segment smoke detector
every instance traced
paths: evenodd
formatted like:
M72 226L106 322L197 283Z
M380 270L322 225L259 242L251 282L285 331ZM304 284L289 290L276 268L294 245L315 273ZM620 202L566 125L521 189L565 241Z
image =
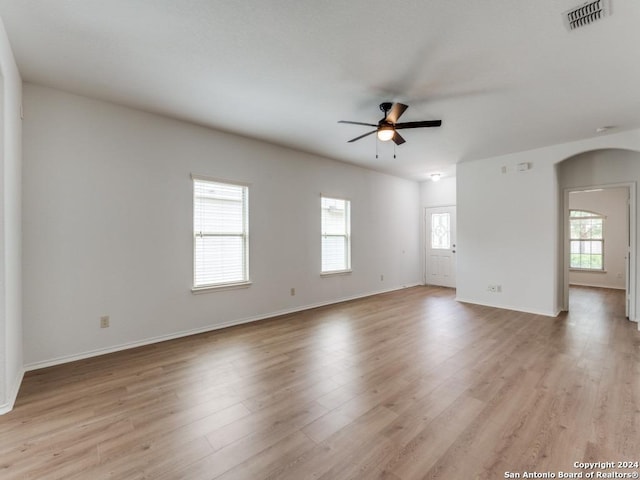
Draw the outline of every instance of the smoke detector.
M611 14L611 9L610 0L593 0L567 11L563 15L564 23L568 30L574 30L578 28L586 26Z

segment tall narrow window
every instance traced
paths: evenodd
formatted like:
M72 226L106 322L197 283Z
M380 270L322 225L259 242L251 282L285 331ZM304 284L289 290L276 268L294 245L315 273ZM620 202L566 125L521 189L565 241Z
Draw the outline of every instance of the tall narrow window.
M248 187L244 185L225 183L194 177L194 289L248 283Z
M603 245L604 239L603 232L604 216L593 212L578 210L570 210L570 268L574 269L593 270L604 270Z
M351 267L350 213L350 203L348 200L333 198L321 197L321 213L322 255L321 265L322 273L333 273L350 271Z

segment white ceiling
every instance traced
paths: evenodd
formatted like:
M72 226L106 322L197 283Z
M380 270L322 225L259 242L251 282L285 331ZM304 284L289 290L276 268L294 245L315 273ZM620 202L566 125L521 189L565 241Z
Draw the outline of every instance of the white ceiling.
M562 13L582 0L384 0L246 0L0 0L0 9L23 80L158 113L419 180L438 170L450 174L459 162L591 137L598 126L613 125L617 131L640 127L640 0L611 0L612 16L570 33L563 24ZM410 106L401 121L443 119L443 127L402 131L407 143L396 148L397 158L393 159L393 142L380 144L377 160L375 135L351 144L346 141L367 131L367 127L338 124L338 119L376 123L381 117L379 102L400 100Z

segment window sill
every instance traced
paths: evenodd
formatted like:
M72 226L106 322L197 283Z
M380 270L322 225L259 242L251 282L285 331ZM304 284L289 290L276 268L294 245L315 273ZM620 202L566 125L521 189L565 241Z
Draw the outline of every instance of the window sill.
M574 268L570 268L569 271L572 272L591 273L595 273L604 274L609 273L605 270L593 269L584 269Z
M216 285L197 287L193 287L191 290L192 294L200 294L213 292L218 291L239 289L243 288L247 288L252 285L252 282L248 281L246 282L242 282L226 284Z
M326 272L321 272L320 276L323 277L328 277L342 275L348 275L352 273L352 272L351 268L347 270L334 271Z

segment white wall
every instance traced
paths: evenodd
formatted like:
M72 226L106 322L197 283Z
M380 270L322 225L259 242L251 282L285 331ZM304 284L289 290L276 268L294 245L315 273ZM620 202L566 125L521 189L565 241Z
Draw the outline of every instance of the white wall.
M439 182L427 181L420 183L420 190L421 204L422 208L446 206L456 205L456 176L450 176L448 177L443 177Z
M419 244L419 187L417 183L299 152L27 83L24 90L24 316L26 364L31 368L185 333L199 331L316 305L420 283ZM192 173L250 183L250 245L251 287L196 295L192 294ZM353 274L320 278L320 193L351 199L353 251ZM99 329L99 316L111 315L111 328ZM297 296L289 296L293 286Z
M10 410L15 400L23 374L22 318L21 303L21 167L22 162L20 109L22 101L22 83L2 21L0 19L0 82L1 86L0 101L1 110L0 121L0 138L2 146L0 150L0 177L2 185L0 195L1 216L0 221L0 406L0 414Z
M584 272L575 270L569 271L569 284L620 289L625 289L625 261L628 233L627 203L629 195L629 188L608 188L600 190L577 191L569 193L569 209L596 212L604 216L604 272Z
M529 171L517 172L514 165L506 164L505 158L459 164L457 173L458 188L457 296L459 300L551 315L556 314L554 277L555 267L554 249L557 232L555 223L557 207L555 173L551 166L543 167L537 161ZM488 285L501 285L502 293L488 292ZM502 166L507 166L509 172L502 174Z
M560 237L561 196L556 164L579 153L600 149L617 148L640 151L640 129L486 159L460 163L457 167L458 260L457 295L463 301L550 315L556 315L562 307L562 244ZM486 290L489 284L502 285L502 293L493 293ZM516 166L526 162L531 168L521 173Z

